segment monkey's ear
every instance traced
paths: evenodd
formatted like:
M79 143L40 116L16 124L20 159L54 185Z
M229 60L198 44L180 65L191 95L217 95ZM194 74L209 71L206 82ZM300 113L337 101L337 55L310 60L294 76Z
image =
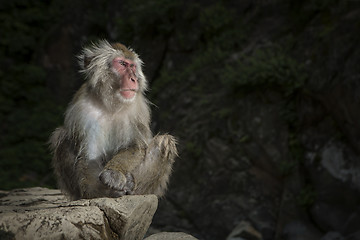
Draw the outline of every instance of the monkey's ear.
M94 58L90 57L87 57L89 56L84 55L83 60L83 66L85 70L91 62L91 60Z
M89 66L94 57L92 56L88 56L90 55L86 53L88 52L83 51L80 55L77 56L78 62L80 66L81 70L85 70L88 69Z

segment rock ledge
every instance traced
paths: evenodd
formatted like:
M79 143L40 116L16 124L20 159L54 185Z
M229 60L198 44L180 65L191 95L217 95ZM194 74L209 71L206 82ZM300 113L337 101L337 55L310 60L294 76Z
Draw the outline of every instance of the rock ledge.
M81 200L68 202L59 190L55 190L36 187L38 188L19 189L8 192L0 191L0 238L15 239L75 239L143 239L157 208L158 201L156 195L125 196L117 199L111 198L102 198L86 200Z

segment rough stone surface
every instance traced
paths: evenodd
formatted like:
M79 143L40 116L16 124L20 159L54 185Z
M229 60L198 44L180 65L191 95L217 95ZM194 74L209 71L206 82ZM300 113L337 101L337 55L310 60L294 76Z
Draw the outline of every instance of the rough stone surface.
M336 232L329 232L323 236L320 240L343 240L345 239L340 233Z
M142 239L146 232L150 224L157 207L157 197L153 195L127 196L115 199L111 198L102 198L87 200L81 200L70 202L66 200L59 190L53 190L42 188L31 188L27 189L19 189L8 192L2 192L0 200L0 236L14 237L17 239L129 239Z
M162 233L157 233L150 236L144 239L145 240L194 240L198 239L188 234L180 232L160 232Z
M261 233L258 232L250 223L246 221L241 221L230 234L227 238L227 240L242 240L244 239L249 240L261 240L263 239Z
M297 221L293 221L285 225L283 232L282 239L287 240L300 240L304 239L309 240L319 240L322 235L318 230L311 225L306 222Z
M176 162L166 197L160 203L152 223L153 228L166 232L186 231L200 239L213 240L226 239L240 221L249 221L265 240L294 239L306 231L307 235L331 240L341 235L346 240L360 240L359 224L360 220L360 76L359 72L360 52L359 43L360 1L255 1L251 0L209 1L198 1L194 4L173 4L179 1L145 1L131 5L134 1L116 1L112 0L88 4L89 11L82 11L84 4L64 4L65 13L38 43L35 57L27 44L15 44L16 48L23 45L26 54L41 63L47 74L47 83L58 102L64 102L82 84L77 75L77 64L73 64L74 56L91 36L96 36L101 22L105 22L104 35L132 46L140 53L146 65L145 72L152 87L148 99L156 105L153 109L152 129L157 132L169 132L179 139L179 158ZM3 129L21 126L22 109L12 112L6 107L18 102L19 95L12 92L2 105L5 120ZM33 140L26 130L25 135L4 145L3 154L13 156L15 149L24 149L22 144ZM2 57L5 75L11 79L12 65L25 55L12 54L17 58ZM107 13L108 21L89 21L92 12L97 13L99 8ZM274 71L265 71L261 81L252 78L263 66L275 66ZM66 20L66 12L75 13L71 21ZM26 17L16 17L27 24L31 24ZM269 54L269 58L259 58L257 53ZM125 39L123 30L132 29ZM3 133L22 132L16 128ZM299 77L305 80L304 85L296 81ZM132 8L123 7L124 2L128 3ZM300 66L301 70L292 71L295 66Z

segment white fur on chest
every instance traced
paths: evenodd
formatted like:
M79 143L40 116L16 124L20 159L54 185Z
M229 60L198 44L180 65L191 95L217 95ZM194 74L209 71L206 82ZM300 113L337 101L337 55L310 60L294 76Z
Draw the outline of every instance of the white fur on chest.
M114 114L110 116L99 109L93 106L88 106L86 111L82 113L83 116L81 120L84 123L82 123L84 134L85 149L87 156L88 160L95 160L101 157L116 153L121 147L127 146L133 141L133 137L134 133L128 116L122 116L121 112Z

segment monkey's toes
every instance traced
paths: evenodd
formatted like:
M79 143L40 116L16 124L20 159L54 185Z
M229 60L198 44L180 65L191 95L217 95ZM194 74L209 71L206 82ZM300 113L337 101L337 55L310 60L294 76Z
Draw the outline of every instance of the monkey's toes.
M127 173L125 174L126 178L126 183L124 187L124 190L127 195L129 195L133 194L133 191L135 187L135 180L132 174L131 173Z
M177 145L176 139L172 136L168 134L164 134L164 135L156 135L152 141L152 148L156 148L160 151L162 159L167 159L171 161L177 156L177 152L176 143Z
M124 174L118 171L113 170L109 169L105 169L99 174L99 178L102 183L113 189L118 190L123 190L127 180Z

